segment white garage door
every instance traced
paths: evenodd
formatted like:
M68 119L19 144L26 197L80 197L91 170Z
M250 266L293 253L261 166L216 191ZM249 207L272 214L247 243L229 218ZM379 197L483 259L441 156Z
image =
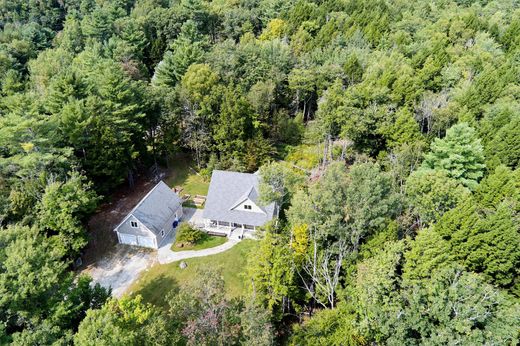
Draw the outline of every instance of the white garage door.
M118 233L119 235L120 243L124 244L133 245L137 245L137 237L133 235L128 234Z
M153 238L149 237L144 237L138 236L138 245L145 247L155 248L155 246Z

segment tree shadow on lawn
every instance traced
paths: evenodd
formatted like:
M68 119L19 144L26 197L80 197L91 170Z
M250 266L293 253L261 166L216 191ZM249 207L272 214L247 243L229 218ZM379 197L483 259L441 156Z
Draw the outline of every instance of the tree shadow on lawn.
M171 291L178 292L180 288L177 281L170 276L166 276L165 274L162 274L145 283L139 286L138 290L132 292L131 294L132 296L141 295L145 303L150 303L158 307L167 308L166 298Z

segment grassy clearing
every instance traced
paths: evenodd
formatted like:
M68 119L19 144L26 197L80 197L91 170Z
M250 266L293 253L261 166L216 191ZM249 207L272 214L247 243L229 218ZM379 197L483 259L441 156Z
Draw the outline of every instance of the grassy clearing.
M293 147L286 148L287 154L284 160L295 165L304 169L310 170L314 168L319 164L321 155L323 149L316 145L301 145Z
M167 179L166 177L166 182L170 187L181 186L184 188L180 195L189 194L192 196L197 195L207 195L209 186L209 182L207 181L194 170L194 164L189 157L183 155L179 155L170 160L169 164L171 168L171 173Z
M165 299L167 292L176 287L185 287L194 281L198 275L197 270L200 268L221 269L225 284L226 296L229 298L242 296L245 294L246 284L243 277L247 259L249 255L257 244L255 240L243 240L232 248L222 253L210 256L183 260L189 265L184 269L180 269L178 262L162 265L158 263L145 272L141 274L140 278L129 288L128 292L133 295L136 294L142 294L144 302L149 302L161 307L165 307Z
M201 250L210 248L218 246L223 244L227 241L227 237L213 236L206 234L204 234L204 237L194 245L186 245L182 247L178 247L177 241L172 245L171 250L175 252L193 250Z

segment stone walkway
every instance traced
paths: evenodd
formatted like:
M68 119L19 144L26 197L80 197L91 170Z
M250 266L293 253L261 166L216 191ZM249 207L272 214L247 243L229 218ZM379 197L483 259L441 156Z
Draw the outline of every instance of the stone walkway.
M231 248L239 242L239 240L229 239L226 243L215 247L202 250L198 250L184 251L175 252L171 250L171 243L169 242L163 246L158 250L157 257L159 263L164 264L182 260L190 258L198 257L202 257L217 254L223 252Z

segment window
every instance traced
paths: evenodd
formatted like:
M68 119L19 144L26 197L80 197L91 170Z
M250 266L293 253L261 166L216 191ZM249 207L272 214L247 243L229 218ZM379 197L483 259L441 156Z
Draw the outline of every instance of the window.
M252 208L252 206L250 205L244 205L244 209L249 210L253 209Z
M136 228L138 227L138 223L135 221L131 221L131 227Z
M165 234L164 230L161 230L161 237L164 237L164 232Z

